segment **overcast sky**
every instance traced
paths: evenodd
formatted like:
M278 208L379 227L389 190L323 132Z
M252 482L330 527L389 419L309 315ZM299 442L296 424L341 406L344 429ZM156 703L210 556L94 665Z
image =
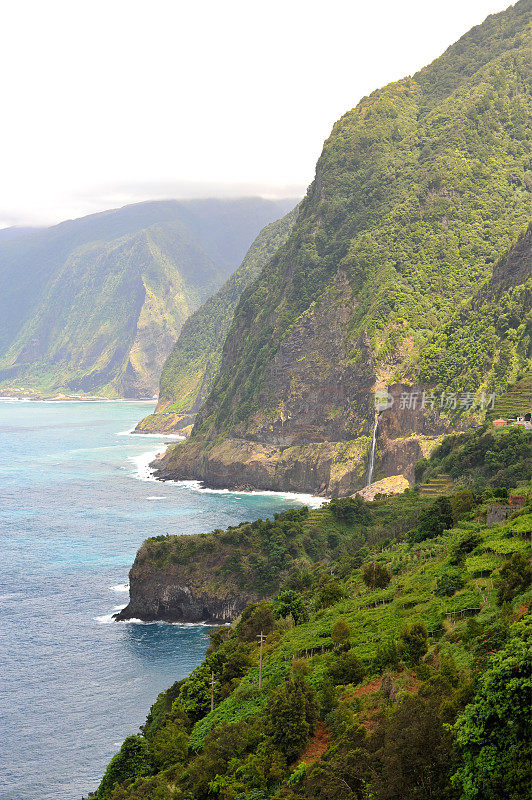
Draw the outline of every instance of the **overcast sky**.
M0 67L2 78L0 140L0 227L15 224L46 224L139 200L167 197L247 195L293 196L302 193L313 177L315 162L335 120L373 89L412 73L432 60L471 27L510 4L493 0L447 0L443 4L424 0L321 0L187 0L11 0L3 3L0 36Z

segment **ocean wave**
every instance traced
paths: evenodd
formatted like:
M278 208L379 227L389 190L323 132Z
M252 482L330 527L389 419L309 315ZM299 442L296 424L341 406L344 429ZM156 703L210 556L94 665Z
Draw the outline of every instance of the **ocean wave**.
M111 612L106 614L97 616L92 619L100 624L110 624L114 622L114 615L125 608L127 604L123 604L113 608Z
M157 433L144 433L138 432L133 428L129 430L115 433L118 436L133 436L141 438L159 438L185 441L186 437L178 434L164 433L165 432Z
M155 458L164 451L157 450L146 452L138 456L133 456L128 459L131 463L135 464L136 470L133 474L139 480L151 482L155 482L156 480L153 469L150 465Z
M146 499L149 501L152 501L163 500L167 499L167 496L153 495L152 496L148 496Z
M180 481L165 481L165 483L173 483L183 488L202 493L217 494L227 494L243 496L267 496L278 497L284 499L294 500L313 508L318 508L329 501L330 499L305 493L286 492L270 490L251 490L247 491L226 489L217 489L206 487L199 480L184 480Z
M146 621L136 618L132 618L125 620L118 620L119 623L138 625L169 625L182 628L194 628L217 627L225 626L223 624L207 622L188 623L178 622L168 622L160 620L152 621ZM94 620L100 624L114 624L118 621L114 617L117 612L126 606L119 606L110 613L94 617Z
M127 583L125 584L120 584L109 587L111 591L118 592L128 592L129 590L129 584Z
M205 487L201 481L195 480L164 480L165 486L170 485L200 493L228 495L247 497L252 496L267 496L296 501L311 508L319 508L330 500L330 499L305 493L285 492L269 490L260 490L240 491L228 489L217 489ZM136 468L134 475L137 479L150 482L159 482L154 473L154 469L150 465L156 457L161 455L166 451L164 450L150 451L138 456L130 457L129 461L135 464Z

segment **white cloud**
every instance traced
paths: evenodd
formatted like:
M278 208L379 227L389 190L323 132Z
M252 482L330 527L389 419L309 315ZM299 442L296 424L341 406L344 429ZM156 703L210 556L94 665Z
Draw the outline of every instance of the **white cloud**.
M0 128L0 220L22 223L46 223L149 197L247 193L288 194L312 181L315 162L334 121L365 94L428 63L473 25L508 5L496 0L449 0L443 5L420 0L385 0L371 4L349 0L273 0L261 4L247 0L90 0L21 0L3 5L0 44L3 119Z

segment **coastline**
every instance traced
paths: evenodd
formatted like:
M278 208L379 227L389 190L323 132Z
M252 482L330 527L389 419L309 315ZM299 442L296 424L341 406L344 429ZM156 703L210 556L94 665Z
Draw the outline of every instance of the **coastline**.
M175 486L199 493L225 495L229 494L245 496L268 496L294 500L313 508L319 508L330 501L330 497L288 491L274 490L219 488L210 486L205 482L197 480L177 480L158 477L156 462L163 457L170 443L165 448L154 451L149 451L139 456L131 457L130 461L136 464L137 470L136 479ZM157 434L139 434L143 436L157 436ZM158 434L163 438L169 434ZM187 437L178 437L184 440Z

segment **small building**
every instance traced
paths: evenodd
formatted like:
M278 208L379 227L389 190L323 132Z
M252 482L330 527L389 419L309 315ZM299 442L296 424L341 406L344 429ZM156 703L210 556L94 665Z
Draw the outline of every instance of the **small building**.
M488 506L486 522L487 526L489 526L503 522L510 516L515 513L518 507L515 505L499 505L493 504Z
M507 426L507 421L504 419L500 418L493 421L493 425L499 427Z

